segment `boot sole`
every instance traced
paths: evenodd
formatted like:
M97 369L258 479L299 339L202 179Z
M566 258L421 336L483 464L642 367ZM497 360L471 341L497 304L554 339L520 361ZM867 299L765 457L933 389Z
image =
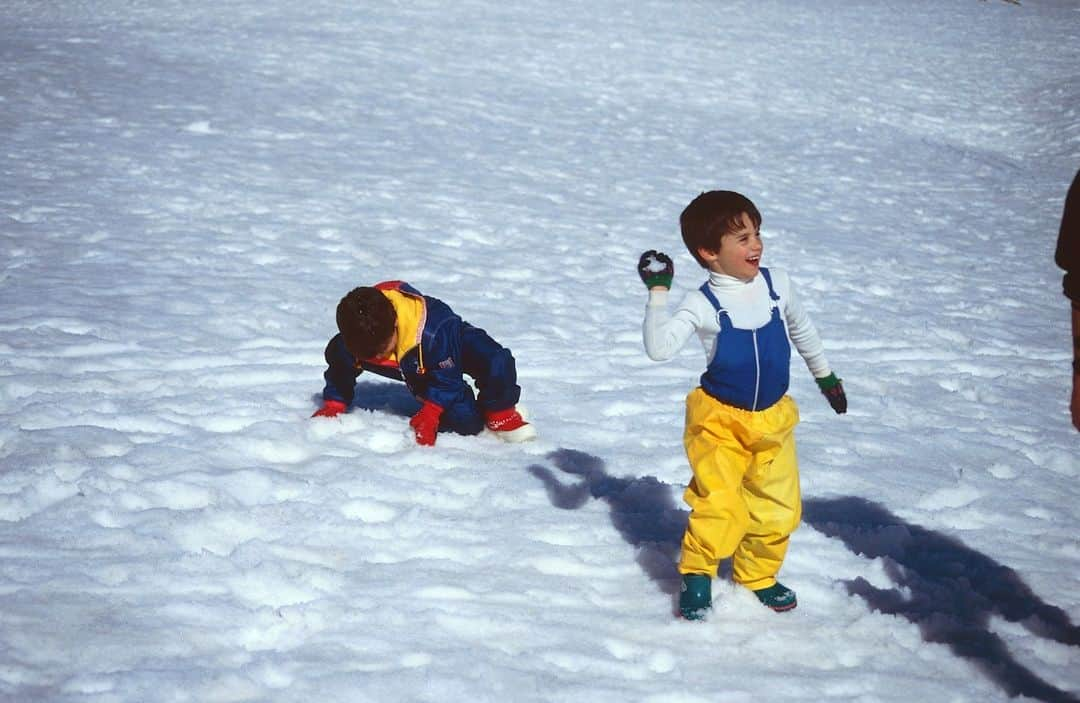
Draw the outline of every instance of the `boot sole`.
M519 443L534 440L537 436L537 432L531 424L527 424L514 430L504 431L488 430L493 434L503 441L510 443Z
M766 605L766 607L776 612L787 612L793 610L797 607L797 602L793 602L792 604L783 606L770 606Z

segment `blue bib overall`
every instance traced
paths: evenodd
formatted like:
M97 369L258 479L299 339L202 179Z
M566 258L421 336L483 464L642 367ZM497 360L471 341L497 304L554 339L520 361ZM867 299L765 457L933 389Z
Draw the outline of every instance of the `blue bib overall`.
M714 356L700 380L700 385L710 396L723 403L747 410L756 411L771 407L787 393L790 379L790 345L778 304L779 298L774 289L768 269L762 267L761 272L767 285L772 303L771 319L760 328L749 330L735 328L727 314L705 282L700 289L715 309L720 327Z

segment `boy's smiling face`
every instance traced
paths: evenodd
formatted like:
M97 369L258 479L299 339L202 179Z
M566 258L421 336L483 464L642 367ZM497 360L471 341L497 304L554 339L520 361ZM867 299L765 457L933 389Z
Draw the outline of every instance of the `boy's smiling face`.
M747 213L742 213L733 229L722 236L722 243L718 250L698 249L698 253L710 271L748 281L754 278L759 271L763 245L758 228Z

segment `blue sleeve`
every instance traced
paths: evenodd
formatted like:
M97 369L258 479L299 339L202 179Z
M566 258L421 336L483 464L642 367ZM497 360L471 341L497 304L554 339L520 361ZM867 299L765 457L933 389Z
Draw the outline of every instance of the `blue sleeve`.
M353 400L356 380L361 370L355 369L355 363L352 356L345 347L341 334L337 334L331 339L326 348L324 354L328 367L324 374L326 384L323 390L323 400L339 400L349 407Z

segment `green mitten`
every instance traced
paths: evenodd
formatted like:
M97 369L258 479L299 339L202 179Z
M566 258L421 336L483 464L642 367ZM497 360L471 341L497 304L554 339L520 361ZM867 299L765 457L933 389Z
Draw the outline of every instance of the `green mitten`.
M835 373L830 373L828 377L814 379L831 406L837 414L842 414L846 413L847 407L846 395L843 388L841 380L836 377Z
M643 253L639 259L638 268L639 276L649 289L660 286L670 289L672 284L674 269L673 261L668 255L654 250L650 250Z

